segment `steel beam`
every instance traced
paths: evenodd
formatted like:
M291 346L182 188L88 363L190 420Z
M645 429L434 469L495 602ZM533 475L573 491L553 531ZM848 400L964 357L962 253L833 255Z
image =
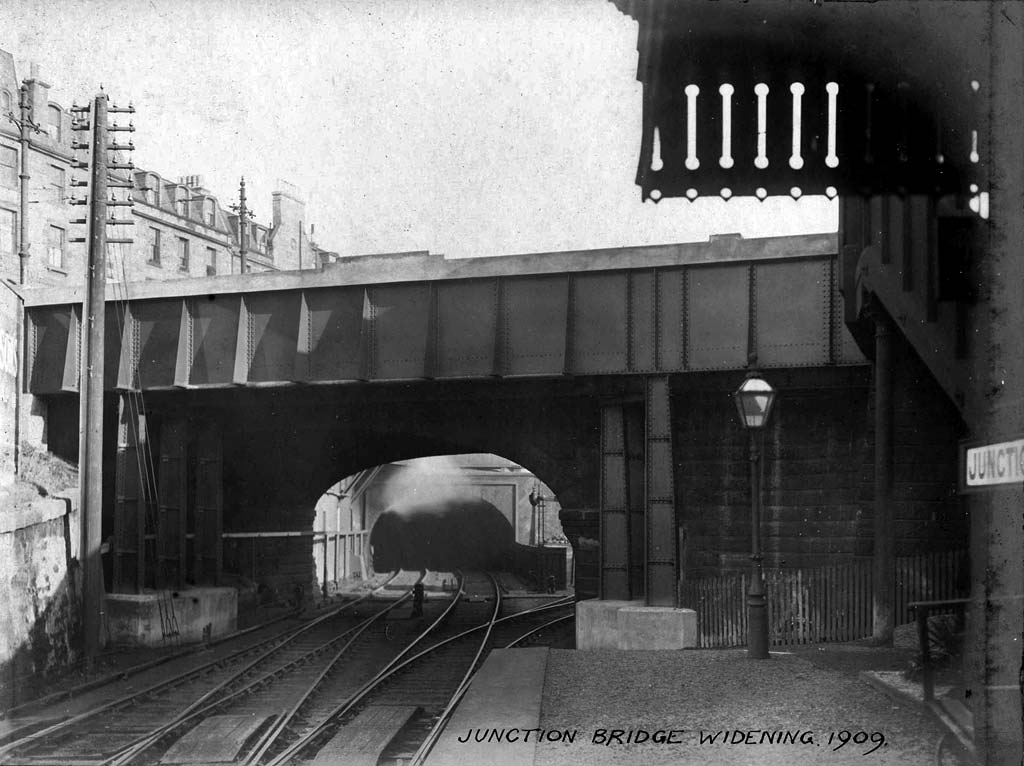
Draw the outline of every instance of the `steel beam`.
M68 315L68 332L66 338L63 369L63 377L61 387L61 391L79 391L79 377L81 362L81 306L71 306Z
M194 581L199 584L219 585L223 566L222 538L223 524L223 462L220 426L218 422L205 419L198 425L196 437L196 460L193 551Z
M445 280L224 294L167 296L126 301L124 329L108 344L107 385L122 390L322 382L579 375L624 375L743 369L750 351L758 351L761 367L819 366L864 362L845 329L836 327L836 270L831 256L745 260L725 256L742 248L738 241L714 242L722 258L709 263ZM73 305L55 304L28 308L33 333L26 354L31 394L77 390L79 321ZM757 340L754 348L747 349L748 336Z
M646 581L645 571L646 547L645 473L646 459L645 417L643 404L639 402L630 402L623 407L624 421L624 450L626 465L626 492L628 527L628 553L629 595L631 600L643 599L645 595Z
M234 355L234 365L232 382L237 385L244 385L248 383L252 352L250 320L245 296L239 296L238 317Z
M157 547L157 588L184 587L187 568L186 546L188 494L188 438L187 421L181 417L165 421L160 432L160 460L158 484Z
M187 387L190 381L190 377L193 360L193 345L192 341L193 335L191 304L190 299L183 299L180 303L180 314L175 361L174 385L180 387Z
M121 327L121 341L119 351L117 379L115 385L118 391L137 391L140 385L138 377L139 334L136 320L130 303L126 302Z
M630 598L629 575L629 561L628 474L625 447L625 424L623 406L618 404L601 407L600 535L601 569L600 597L605 600L626 600Z
M119 399L119 415L116 459L113 567L113 591L121 593L141 593L145 585L145 528L146 494L144 488L144 468L140 445L139 415L130 398L131 394L120 394Z
M645 600L649 606L677 606L677 585L679 569L676 513L674 487L674 466L672 444L669 378L665 376L646 377L646 471L645 494L646 530L647 534Z
M224 296L214 299L200 297L193 300L191 307L191 366L188 378L190 386L230 385L235 371L235 355L237 350L240 296Z
M302 291L300 300L298 328L296 339L296 349L293 375L296 381L308 381L312 375L312 354L313 348L310 309L306 291Z

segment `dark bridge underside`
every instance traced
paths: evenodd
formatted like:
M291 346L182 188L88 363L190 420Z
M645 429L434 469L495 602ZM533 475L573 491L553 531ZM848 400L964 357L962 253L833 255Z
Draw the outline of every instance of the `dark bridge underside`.
M747 543L744 473L745 445L728 392L743 375L736 371L665 376L577 376L540 380L429 381L300 387L171 390L147 393L144 406L159 495L151 496L138 478L138 446L129 395L108 394L106 475L104 538L114 536L112 583L115 590L132 592L159 583L166 587L216 582L222 567L222 534L312 529L316 500L339 477L392 461L430 455L493 452L525 466L549 485L563 507L563 524L576 550L579 592L609 598L645 598L660 605L673 605L682 564L680 530L689 525L692 566L708 567L707 551L743 551ZM784 393L779 423L784 443L810 442L786 475L776 506L818 504L836 532L829 542L846 556L855 555L862 515L856 502L866 385L865 367L775 369L771 381ZM285 594L298 584L308 589L313 576L308 537L266 542L253 568ZM77 395L47 395L51 446L77 444ZM801 515L785 515L785 530L769 539L794 562L816 560L816 542L797 534ZM818 486L826 455L844 489L826 504ZM813 474L813 489L803 484L804 458Z

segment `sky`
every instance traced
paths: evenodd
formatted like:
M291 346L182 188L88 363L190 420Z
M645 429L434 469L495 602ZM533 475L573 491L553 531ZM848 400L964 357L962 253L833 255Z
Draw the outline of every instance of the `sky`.
M636 79L637 24L606 0L378 0L103 0L4 0L0 16L0 47L14 55L20 77L28 76L28 62L37 62L57 104L85 103L102 86L116 104L135 104L135 164L171 179L198 173L224 206L237 201L238 178L245 175L248 201L258 222L270 224L271 194L280 178L300 188L318 243L344 255L422 250L458 257L701 241L716 233L740 233L747 237L836 231L837 205L822 197L753 199L641 202L635 176L639 148L642 86Z

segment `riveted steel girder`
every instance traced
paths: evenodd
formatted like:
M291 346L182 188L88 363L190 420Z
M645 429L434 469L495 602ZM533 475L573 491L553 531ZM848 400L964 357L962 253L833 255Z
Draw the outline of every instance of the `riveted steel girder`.
M497 275L473 274L470 268L425 281L351 285L323 284L323 278L290 279L287 288L202 293L187 284L183 295L164 294L115 303L105 378L107 389L140 390L430 379L517 378L536 376L654 374L743 368L752 350L763 367L824 366L865 362L841 324L834 253L822 252L791 257L742 258L745 242L727 239L704 246L674 246L657 250L644 268L614 268L614 261L576 261L572 270ZM78 306L60 302L28 305L27 383L30 393L45 394L76 389ZM713 259L694 257L710 248Z

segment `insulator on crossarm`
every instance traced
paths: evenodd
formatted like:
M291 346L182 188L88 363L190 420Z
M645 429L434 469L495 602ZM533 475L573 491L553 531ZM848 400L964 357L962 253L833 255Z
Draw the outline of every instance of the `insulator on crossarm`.
M134 114L135 110L133 105L130 101L128 107L120 107L116 105L111 105L108 109L108 113L125 113Z
M88 204L88 198L78 198L72 197L68 199L69 204L74 205L84 205Z
M91 129L90 121L84 120L73 120L71 126L71 130L76 131L87 131Z
M88 169L89 165L88 161L73 159L70 163L71 168L76 169Z
M88 143L80 142L76 140L71 141L71 148L74 150L82 150L90 148L90 146Z
M134 163L130 162L124 163L120 163L112 162L107 165L108 169L115 169L134 170L135 168Z
M73 187L84 187L88 186L88 181L81 179L70 179L69 185Z
M116 123L108 127L108 132L135 132L134 124L130 123L126 126L121 126Z
M127 144L110 143L107 147L108 151L134 151L134 145L131 141Z

